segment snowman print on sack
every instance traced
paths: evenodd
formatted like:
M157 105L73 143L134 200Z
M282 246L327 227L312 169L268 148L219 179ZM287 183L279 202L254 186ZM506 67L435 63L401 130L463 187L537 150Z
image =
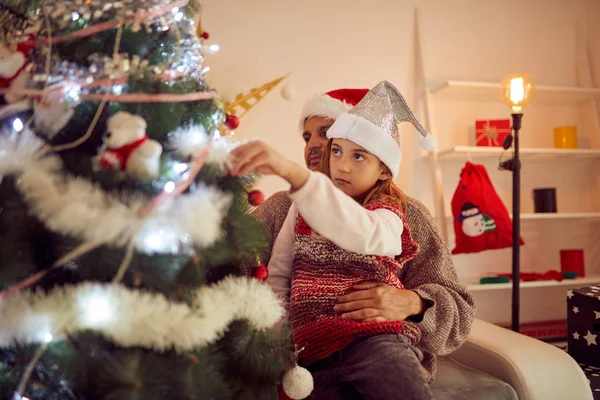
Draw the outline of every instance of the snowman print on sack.
M458 219L458 222L462 223L462 230L465 235L469 237L476 237L482 235L486 232L491 232L496 230L496 224L492 218L482 213L477 205L466 201L461 208L461 214Z

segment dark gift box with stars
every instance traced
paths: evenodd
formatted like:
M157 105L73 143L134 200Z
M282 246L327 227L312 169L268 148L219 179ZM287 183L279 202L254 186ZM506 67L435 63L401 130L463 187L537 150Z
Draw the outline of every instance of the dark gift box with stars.
M567 291L568 331L568 351L571 356L579 362L588 365L600 367L600 286L591 286Z

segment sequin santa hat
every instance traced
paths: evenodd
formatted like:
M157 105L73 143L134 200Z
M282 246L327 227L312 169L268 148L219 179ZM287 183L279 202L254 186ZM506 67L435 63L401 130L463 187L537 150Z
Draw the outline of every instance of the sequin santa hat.
M369 89L357 88L341 88L316 96L308 100L305 104L302 111L300 121L300 128L302 131L306 119L313 116L317 116L336 120L341 115L347 112L361 100L369 91Z
M390 170L395 179L398 174L401 158L400 138L398 124L402 122L410 122L422 134L421 146L426 150L433 150L437 145L435 140L427 131L416 118L399 91L390 82L382 81L368 92L357 105L347 112L338 116L335 122L327 132L327 137L331 139L338 138L347 139L357 144L378 157Z

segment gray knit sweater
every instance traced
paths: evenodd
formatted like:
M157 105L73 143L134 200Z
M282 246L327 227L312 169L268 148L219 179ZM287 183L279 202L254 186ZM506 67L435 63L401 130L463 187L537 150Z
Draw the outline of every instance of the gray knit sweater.
M422 365L429 374L430 382L434 379L436 371L436 356L449 354L461 346L465 341L469 333L475 313L475 304L471 295L458 282L450 251L443 241L430 213L422 203L413 198L407 196L406 219L414 239L420 246L419 252L415 258L407 262L401 270L399 277L405 288L416 292L430 305L419 322L422 333L421 341L418 346L424 354ZM264 264L268 264L272 246L282 226L292 202L284 191L274 194L253 212L253 216L263 223L270 236L270 243L263 253L261 259Z

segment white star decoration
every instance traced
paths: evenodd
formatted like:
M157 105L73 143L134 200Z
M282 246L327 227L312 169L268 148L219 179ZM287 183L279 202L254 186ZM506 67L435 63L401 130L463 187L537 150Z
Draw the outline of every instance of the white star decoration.
M567 296L569 299L573 297L573 295L574 295L572 290L568 290L567 292Z
M598 344L596 342L596 339L597 335L592 334L589 330L588 331L587 335L583 337L587 342L588 346L594 345Z
M596 311L594 311L595 315L595 319L600 319L600 312Z
M577 314L579 312L579 308L577 307L573 307L573 313Z
M573 338L576 340L579 340L580 338L580 334L578 332L574 332L573 334Z

